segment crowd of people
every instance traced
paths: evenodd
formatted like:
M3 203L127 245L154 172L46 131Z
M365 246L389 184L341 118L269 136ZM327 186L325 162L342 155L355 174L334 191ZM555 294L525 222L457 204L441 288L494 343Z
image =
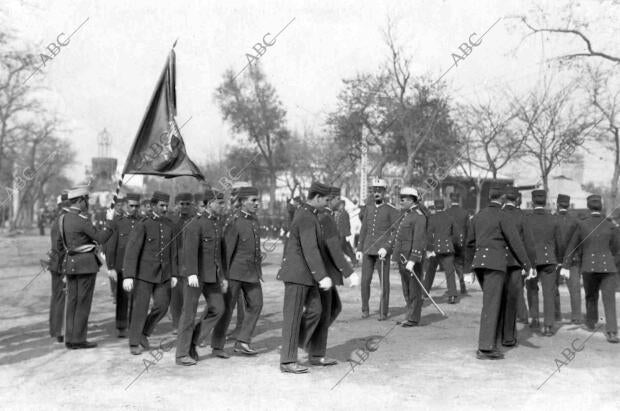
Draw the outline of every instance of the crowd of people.
M543 296L542 335L553 336L561 319L558 285L561 277L566 278L570 295L572 323L581 324L581 278L585 292L585 327L594 330L598 320L598 298L601 290L606 322L606 339L611 343L618 343L615 299L617 270L620 245L616 226L602 215L601 196L591 195L586 202L591 214L579 219L568 214L570 196L559 194L555 215L546 209L547 195L543 189L532 191L533 210L520 210L520 192L513 187L495 187L490 190L489 205L471 218L461 205L458 193L451 193L449 207L443 199L435 200L432 209L424 207L414 186L401 188L399 208L386 201L387 183L381 179L371 181L372 196L359 213L362 224L355 252L347 238L351 235L350 218L340 197L340 188L314 181L304 199L296 198L289 209L290 217L278 279L284 282L282 339L279 368L285 373L306 373L309 369L298 360L298 347L307 351L309 366L331 366L338 362L326 355L329 328L343 308L336 288L348 278L352 286L361 285L361 318L371 317L369 302L373 275L378 271L380 288L379 321L390 318L390 260L398 267L407 311L401 327L422 327L421 314L425 298L441 310L429 293L439 265L445 272L449 305L459 303L459 294L466 294L465 272L470 265L482 288L482 307L477 359L503 359L502 347L513 347L518 344L516 326L518 321L540 329L539 287ZM52 224L50 269L52 277L50 335L69 349L95 348L97 344L86 339L96 274L103 264L116 285L116 326L118 338L128 338L130 354L139 355L150 348L149 338L168 311L177 334L175 362L183 366L195 365L199 359L197 347L205 347L209 341L214 356L225 359L231 357L224 344L234 339L233 351L243 355L258 355L251 342L263 306L261 232L257 214L260 205L258 190L248 184L234 188L230 204L226 204L224 193L209 189L202 193L180 193L174 199L178 210L169 213L170 195L157 191L145 200L138 194L127 194L118 207L109 210L99 228L88 219L89 189L80 186L63 193L58 199L59 215ZM201 294L206 302L205 311L197 314ZM236 308L236 330L228 332ZM361 263L361 279L352 267Z

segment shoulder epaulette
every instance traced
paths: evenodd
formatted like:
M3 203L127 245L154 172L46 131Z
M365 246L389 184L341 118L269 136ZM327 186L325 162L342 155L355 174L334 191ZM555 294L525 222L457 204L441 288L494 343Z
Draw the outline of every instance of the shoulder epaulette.
M389 203L384 203L387 205L395 209L397 208L393 205L394 204Z

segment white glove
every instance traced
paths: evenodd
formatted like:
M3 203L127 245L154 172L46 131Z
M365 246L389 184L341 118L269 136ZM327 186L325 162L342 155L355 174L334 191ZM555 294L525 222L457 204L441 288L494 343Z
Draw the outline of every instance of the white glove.
M565 268L561 268L560 271L560 275L566 279L569 279L570 275L570 270Z
M350 282L350 287L354 287L359 286L360 282L360 278L358 274L355 272L348 277Z
M413 272L414 266L414 261L407 261L405 267L408 271Z
M110 221L113 220L115 214L115 210L111 208L110 208L106 210L106 220Z
M319 282L319 287L323 290L329 290L332 286L332 281L330 277L326 276L321 280Z
M228 281L226 279L222 279L221 283L221 287L222 293L226 293L228 289Z
M123 289L127 292L131 292L133 288L133 279L131 278L127 278L123 280Z
M523 268L521 271L521 274L524 278L527 274L527 273Z
M195 288L199 286L199 283L197 275L190 275L188 278L188 283L190 287L194 287Z
M470 279L470 284L474 284L476 279L475 273L474 272L470 272L472 273L469 273L471 280Z
M537 273L535 269L534 268L530 268L528 275L526 279L527 280L535 279L537 277Z
M426 251L426 255L428 259L429 258L436 256L435 252L433 251Z
M115 269L111 269L109 270L108 271L108 277L113 281L117 281L117 273Z
M363 253L361 251L357 251L356 254L356 258L358 262L361 262L363 257Z
M378 255L380 259L384 259L385 258L387 254L387 250L384 248L380 248L378 251Z
M171 287L173 288L177 285L178 279L176 277L172 277L171 280Z

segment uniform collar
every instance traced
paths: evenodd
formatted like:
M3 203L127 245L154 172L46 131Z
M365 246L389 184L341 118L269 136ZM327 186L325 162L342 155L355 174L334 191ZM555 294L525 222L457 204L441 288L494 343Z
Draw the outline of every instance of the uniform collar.
M558 214L562 215L566 215L568 212L568 210L566 209L558 209Z
M506 203L505 205L504 203L504 208L506 209L513 210L511 209L516 209L516 208L515 204L511 203Z
M77 208L71 205L67 211L76 214L80 214L82 212L81 209Z
M489 206L489 207L500 208L501 208L502 204L497 201L494 200L490 201Z
M253 214L249 213L244 210L240 210L241 216L245 217L247 219L253 219Z
M591 211L591 216L601 217L601 212L599 211Z
M301 208L303 208L311 213L316 215L317 214L319 210L315 207L307 203L303 203L305 204L302 204Z

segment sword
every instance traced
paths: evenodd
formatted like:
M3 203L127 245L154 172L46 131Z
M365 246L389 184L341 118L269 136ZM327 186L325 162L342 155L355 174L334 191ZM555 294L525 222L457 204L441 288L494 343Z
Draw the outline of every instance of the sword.
M425 288L424 286L418 277L413 270L411 272L410 270L411 276L415 278L426 295L432 303L444 317L447 317L447 315L438 305L433 299ZM400 254L400 260L403 265L406 265L407 261L406 257L402 254Z
M380 288L380 314L380 318L383 318L383 272L384 262L385 258L380 258L380 268L379 272Z

